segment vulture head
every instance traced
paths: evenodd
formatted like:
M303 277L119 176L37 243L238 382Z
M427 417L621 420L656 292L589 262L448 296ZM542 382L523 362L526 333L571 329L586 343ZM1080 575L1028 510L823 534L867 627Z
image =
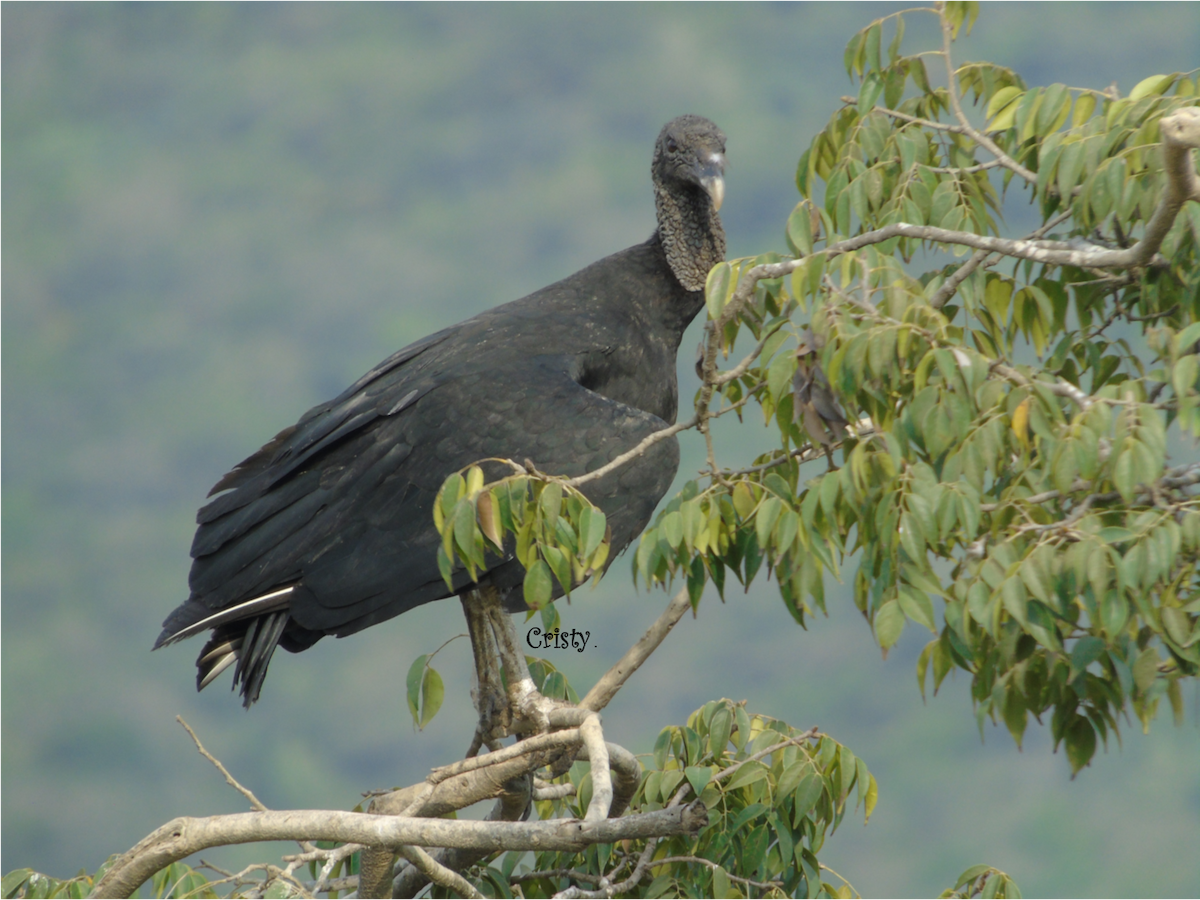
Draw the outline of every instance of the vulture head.
M652 168L659 234L671 269L683 287L689 291L703 290L709 269L725 258L725 236L718 214L724 195L725 135L714 123L700 116L683 115L667 123L660 133L655 146Z

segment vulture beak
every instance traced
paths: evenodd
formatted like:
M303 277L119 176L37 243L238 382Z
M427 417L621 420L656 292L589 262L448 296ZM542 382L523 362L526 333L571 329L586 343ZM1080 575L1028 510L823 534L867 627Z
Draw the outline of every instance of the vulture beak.
M695 171L698 182L708 194L711 199L714 211L719 211L723 201L725 185L723 175L726 162L724 155L718 152L710 153L697 164Z

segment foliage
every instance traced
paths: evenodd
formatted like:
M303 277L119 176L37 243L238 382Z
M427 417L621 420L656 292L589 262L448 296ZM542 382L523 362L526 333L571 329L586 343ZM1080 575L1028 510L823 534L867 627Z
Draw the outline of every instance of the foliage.
M816 853L845 817L851 798L868 819L879 791L864 762L827 735L799 731L782 722L747 712L742 704L713 700L690 716L685 726L669 726L660 733L630 811L651 811L699 797L709 809L710 823L695 840L683 837L660 841L652 847L649 868L653 881L637 893L651 897L694 896L839 896L846 886L824 883ZM478 877L498 888L519 882L523 896L551 896L573 882L595 886L603 875L616 885L636 869L647 842L630 840L622 845L596 845L581 855L553 852L535 854L532 860L519 853L506 854ZM581 819L591 797L591 782L585 766L576 765L564 779L576 784L575 796L537 803L541 819L562 815Z
M785 723L748 712L741 703L711 701L690 716L685 726L669 726L660 733L629 811L646 812L700 798L709 809L710 823L695 840L683 836L650 844L647 865L653 880L641 894L653 897L690 896L851 896L849 885L825 882L816 854L849 810L861 808L866 821L877 803L879 787L862 759L827 735L799 731ZM512 851L467 874L489 896L513 897L516 886L527 897L551 896L573 882L596 884L602 875L616 883L636 869L648 842L642 840L594 846L584 853L546 852L531 855ZM4 897L86 897L102 870L92 877L84 873L64 883L24 869L5 876ZM217 885L235 880L228 875L218 882L186 864L176 863L156 874L152 888L156 897L214 897ZM585 764L577 764L557 782L573 784L573 796L536 803L539 818L582 818L591 799L591 777ZM268 896L294 896L276 868L268 867ZM309 862L309 873L315 880L319 866ZM450 896L436 889L433 896Z
M483 468L476 464L444 481L434 505L434 523L444 539L437 558L448 588L456 590L452 560L460 560L473 581L478 569L485 568L487 551L499 557L504 553L503 534L515 534L515 555L525 568L524 597L531 610L540 610L550 602L554 579L568 595L573 586L603 569L609 553L611 534L603 512L591 504L583 494L564 479L550 479L516 468L518 473L485 485Z
M1165 115L1196 102L1196 73L1146 77L1128 97L1058 85L1031 89L1011 70L984 62L959 65L949 86L933 87L923 55L901 55L905 17L897 13L868 25L846 47L846 68L861 84L801 157L796 180L802 197L786 226L795 258L784 277L755 276L782 260L775 254L733 261L712 270L706 292L714 342L727 357L743 329L756 341L754 352L728 374L711 374L697 401L700 422L754 402L778 429L779 448L736 471L713 466L668 503L642 537L632 565L647 585L685 579L695 605L710 580L723 596L728 573L747 586L762 570L776 578L785 607L799 624L824 604L824 580L855 554L854 597L885 654L910 621L935 635L917 662L918 683L938 688L955 667L970 672L978 720L1003 721L1019 745L1029 719L1048 715L1056 748L1062 742L1073 773L1084 767L1130 709L1147 729L1164 695L1182 716L1181 680L1200 670L1200 501L1187 489L1200 479L1200 464L1171 465L1168 443L1200 436L1200 265L1200 202L1186 202L1149 265L1118 270L1051 264L980 248L967 261L909 274L935 247L917 238L879 234L889 224L933 226L963 237L995 235L1008 193L1026 190L1042 221L1029 240L1069 247L1128 247L1143 230L1165 193L1157 122ZM800 468L830 444L830 432L801 409L800 383L811 386L814 368L854 426L841 443L842 466L810 476ZM945 6L946 59L952 36L975 15L971 5ZM987 110L982 131L955 117L966 97ZM712 389L725 406L708 411ZM883 53L884 25L895 35ZM736 299L748 277L752 295Z
M809 600L823 606L821 575L858 550L855 597L885 653L910 621L936 634L917 665L922 692L931 666L935 691L952 667L970 671L979 720L1002 718L1019 744L1029 716L1050 713L1054 740L1064 741L1072 770L1083 768L1129 706L1147 728L1164 693L1181 710L1179 681L1200 667L1199 595L1200 505L1186 490L1196 468L1168 469L1167 429L1199 436L1196 341L1200 336L1200 203L1187 203L1150 266L1124 273L1020 261L1000 271L1001 254L912 276L904 267L927 248L900 237L829 259L818 247L902 221L983 235L992 233L1014 176L1041 213L1036 238L1057 227L1064 238L1125 246L1153 214L1164 188L1156 122L1166 113L1195 103L1195 77L1177 74L1145 78L1126 99L1060 85L1028 90L1018 74L987 63L955 68L953 88L986 108L993 142L1015 165L1004 168L999 192L978 140L940 119L958 104L950 88L932 88L922 57L900 55L904 17L897 13L886 64L880 50L883 19L860 32L846 49L847 69L862 82L858 98L838 111L799 162L797 182L803 198L788 223L789 244L806 259L788 279L760 283L755 301L725 328L726 349L743 325L764 342L756 365L722 391L732 403L752 394L780 430L780 448L764 471L721 475L665 512L642 540L636 566L647 580L663 581L683 569L693 583L725 566L747 581L764 559L777 578L785 604L802 624ZM845 410L865 425L842 444L843 468L803 480L793 448L809 443L791 408L799 332L791 319L804 313L821 343L820 362ZM713 274L709 309L724 307L722 278ZM955 32L971 9L949 5L946 18ZM945 286L962 276L953 305ZM761 260L729 263L734 274ZM944 600L939 623L932 598Z

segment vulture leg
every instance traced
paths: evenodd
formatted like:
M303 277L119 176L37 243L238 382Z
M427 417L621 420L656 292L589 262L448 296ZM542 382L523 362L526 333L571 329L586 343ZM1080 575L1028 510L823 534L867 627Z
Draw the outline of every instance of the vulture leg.
M498 749L500 739L508 734L511 721L511 714L500 675L500 658L491 620L487 613L485 592L495 596L495 588L473 588L460 596L471 640L475 666L476 682L473 698L479 717L477 728L466 757L474 757L484 745L491 750Z
M504 610L497 591L493 586L479 586L461 595L475 657L477 688L474 698L480 719L468 756L474 756L483 745L497 750L501 738L516 733L544 733L552 728L579 727L589 713L568 703L545 697L533 684L511 615ZM501 665L507 673L507 690L500 676Z

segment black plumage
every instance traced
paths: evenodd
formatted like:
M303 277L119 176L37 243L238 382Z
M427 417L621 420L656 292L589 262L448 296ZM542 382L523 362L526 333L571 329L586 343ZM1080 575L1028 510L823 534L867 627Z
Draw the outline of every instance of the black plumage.
M437 568L432 503L447 475L487 456L533 461L541 471L572 476L596 469L677 418L676 354L683 332L702 306L706 272L724 257L724 234L717 214L723 194L724 134L699 116L682 116L665 125L655 145L652 167L658 226L650 240L600 260L560 282L423 339L387 359L333 400L316 407L221 479L198 514L188 600L167 617L156 647L205 631L213 632L197 660L199 689L230 664L247 707L257 699L274 648L302 651L325 635L347 636L427 602L458 594L473 584L460 569L450 592ZM680 456L674 438L654 444L646 454L584 488L608 516L615 556L641 531L673 479ZM523 610L523 567L511 558L495 562L478 580L496 586L509 611Z

